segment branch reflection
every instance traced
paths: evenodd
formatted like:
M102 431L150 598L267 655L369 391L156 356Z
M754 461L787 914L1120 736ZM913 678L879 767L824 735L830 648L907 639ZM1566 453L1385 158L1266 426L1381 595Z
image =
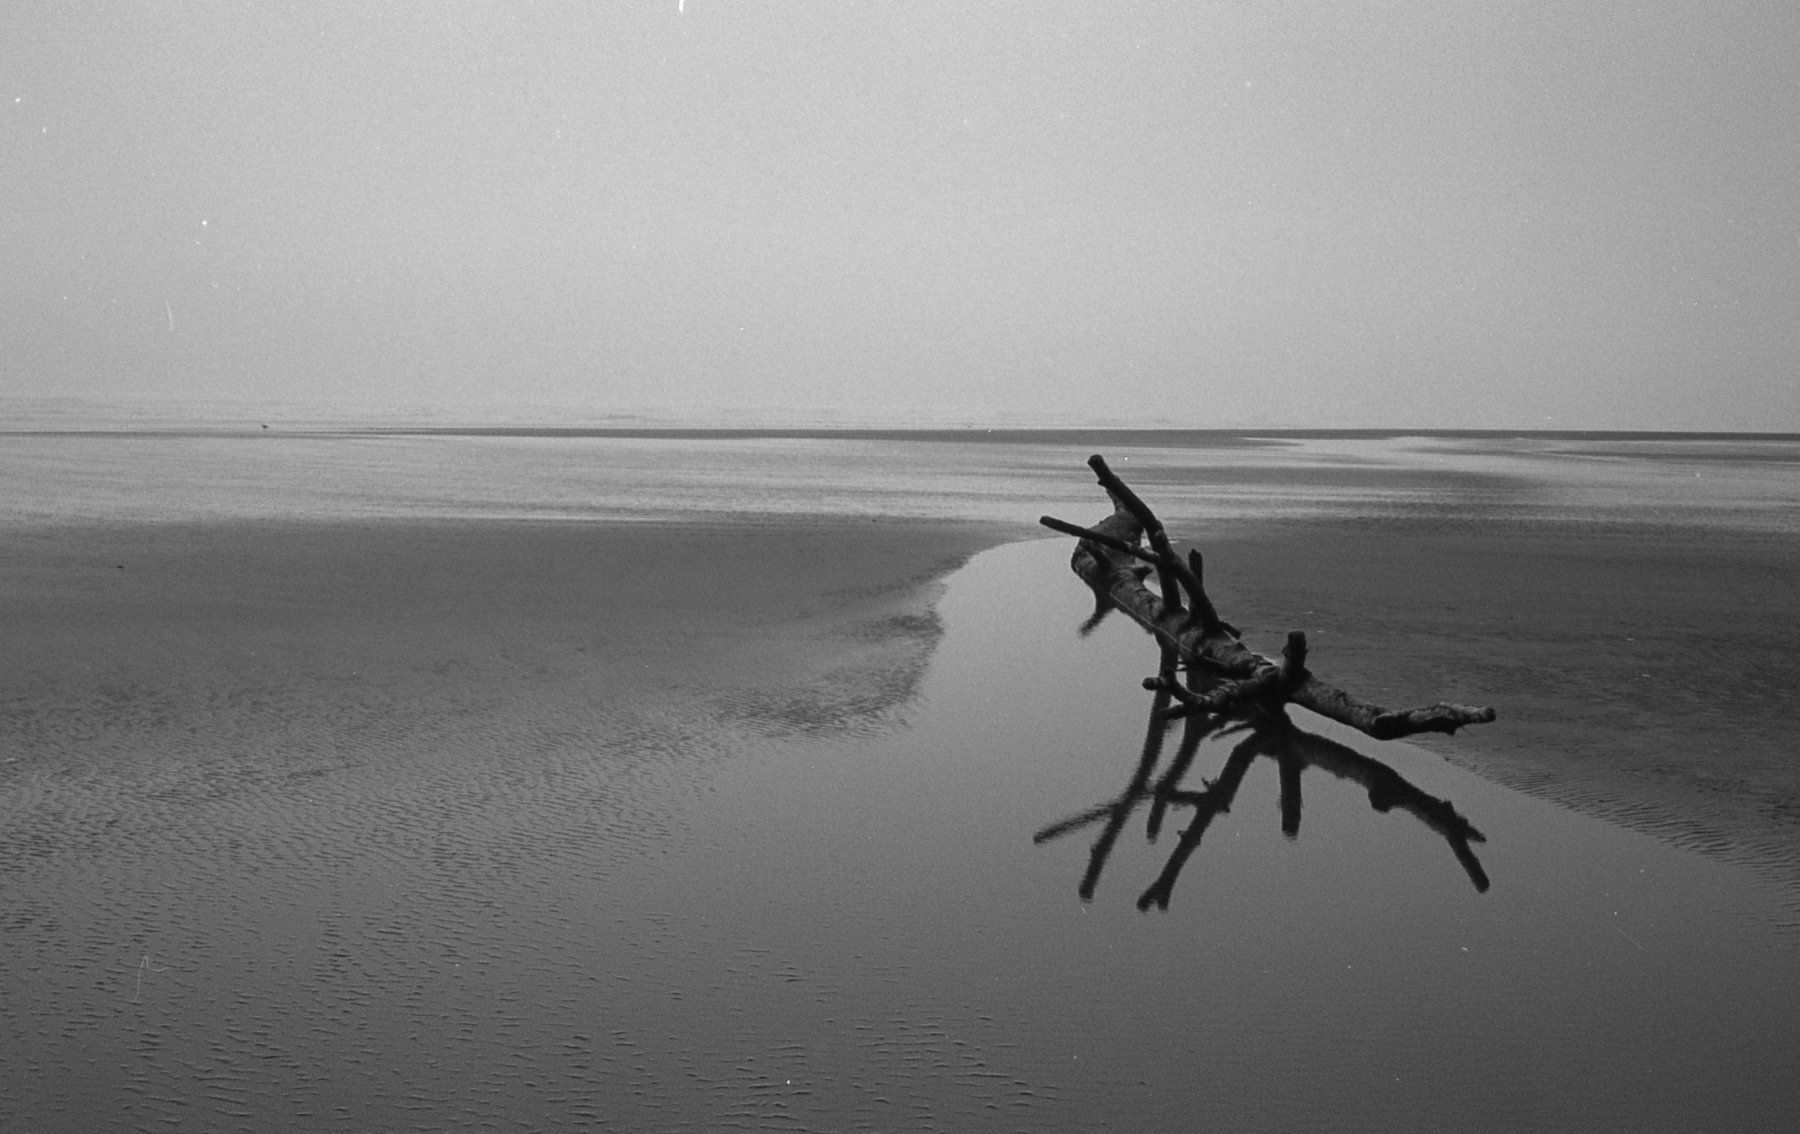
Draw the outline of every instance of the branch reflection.
M1173 759L1156 775L1168 726L1164 716L1171 695L1156 692L1142 750L1126 788L1113 799L1041 828L1033 837L1039 844L1103 823L1078 890L1083 901L1091 899L1118 838L1134 811L1147 808L1146 835L1155 842L1171 809L1188 809L1192 814L1155 881L1137 898L1138 909L1167 908L1180 874L1216 817L1228 811L1248 771L1260 756L1271 758L1278 768L1282 832L1291 839L1298 837L1302 814L1301 777L1310 768L1362 786L1376 812L1406 811L1443 838L1479 893L1487 891L1491 882L1470 845L1486 838L1448 801L1428 795L1387 765L1338 742L1300 729L1281 710L1258 707L1239 713L1183 717L1183 734ZM1204 739L1245 733L1232 749L1219 773L1196 790L1183 785Z

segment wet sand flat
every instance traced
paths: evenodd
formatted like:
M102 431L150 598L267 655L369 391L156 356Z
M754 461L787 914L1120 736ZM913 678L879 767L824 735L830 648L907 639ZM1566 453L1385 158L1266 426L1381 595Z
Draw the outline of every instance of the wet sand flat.
M1669 528L1544 526L1318 523L1232 530L1201 538L1223 606L1254 639L1276 644L1291 627L1307 630L1316 670L1387 705L1411 705L1437 700L1496 705L1501 719L1449 738L1425 737L1417 741L1488 778L1755 868L1800 895L1800 762L1794 758L1800 715L1784 692L1800 686L1800 663L1790 645L1800 634L1800 552L1793 540Z
M1406 815L1377 813L1356 787L1312 774L1299 839L1281 836L1271 774L1259 772L1188 863L1166 915L1131 908L1169 848L1130 830L1090 906L1075 900L1088 838L1032 846L1032 830L1116 792L1142 731L1149 643L1116 621L1085 640L1073 631L1090 606L1058 540L994 547L936 586L936 577L1009 528L838 520L786 525L246 524L92 528L13 541L6 604L10 642L1 880L9 958L0 1112L37 1130L426 1128L661 1129L1245 1129L1681 1129L1697 1115L1766 1116L1794 1101L1778 1063L1796 994L1763 894L1722 867L1491 787L1408 745L1380 745L1377 755L1474 818L1494 890L1478 894L1443 843ZM1195 776L1216 776L1221 750L1205 749Z
M1435 833L1329 760L1304 774L1304 819L1289 839L1290 785L1258 756L1235 802L1190 850L1167 912L1134 908L1191 829L1182 811L1154 843L1136 815L1085 904L1093 827L1034 847L1031 833L1119 792L1143 735L1150 645L1116 619L1079 638L1091 601L1067 568L1067 541L1018 541L1039 510L1091 522L1104 507L1070 451L887 448L812 441L714 450L607 441L203 442L140 457L140 437L26 460L0 557L0 926L7 948L0 1124L40 1130L424 1128L1142 1130L1751 1128L1800 1104L1784 1067L1796 1011L1791 816L1793 537L1777 524L1644 523L1639 479L1626 480L1630 522L1565 522L1531 477L1386 466L1383 454L1129 453L1176 538L1202 546L1219 605L1264 651L1306 628L1318 672L1390 705L1445 698L1495 703L1501 720L1454 737L1379 746L1302 721L1456 807L1478 827L1486 893ZM1219 781L1235 741L1203 745L1189 786ZM1726 501L1779 500L1788 481L1761 475ZM815 492L850 476L852 515L829 511ZM684 521L633 522L654 501ZM163 473L192 467L192 495Z
M909 523L704 525L378 522L325 524L232 522L125 526L76 526L11 533L0 561L0 614L9 646L0 664L9 731L34 743L11 754L26 765L55 756L92 760L94 736L114 736L158 750L187 732L212 745L220 738L209 726L387 728L402 714L407 728L434 734L474 710L538 688L599 704L715 697L746 688L809 685L836 667L867 663L882 649L909 649L895 664L917 669L932 638L926 583L996 536L970 525Z
M0 891L9 960L0 1111L38 1130L140 1129L155 1098L190 1115L210 1077L166 1060L214 1053L255 1121L232 1122L230 1105L185 1129L320 1129L335 1097L380 1126L422 1082L455 1086L458 1045L533 1018L515 998L524 975L587 970L573 956L615 943L570 930L569 893L669 844L708 768L767 738L872 728L911 697L939 630L930 608L935 579L997 536L973 525L886 523L619 524L240 523L77 526L11 533L0 610L7 647L0 686ZM372 1060L405 1063L404 1090L351 1074Z

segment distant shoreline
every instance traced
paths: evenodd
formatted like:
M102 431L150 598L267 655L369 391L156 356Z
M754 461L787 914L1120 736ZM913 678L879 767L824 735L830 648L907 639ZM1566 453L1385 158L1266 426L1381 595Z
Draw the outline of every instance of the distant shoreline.
M281 436L350 437L423 436L576 439L715 440L838 440L1003 444L1109 444L1131 446L1250 447L1273 441L1334 440L1384 441L1415 437L1452 440L1641 441L1800 442L1800 432L1452 429L1280 429L1072 428L875 428L496 426L413 426L321 427L289 424L251 428L236 423L215 427L80 429L0 429L0 436L83 437Z

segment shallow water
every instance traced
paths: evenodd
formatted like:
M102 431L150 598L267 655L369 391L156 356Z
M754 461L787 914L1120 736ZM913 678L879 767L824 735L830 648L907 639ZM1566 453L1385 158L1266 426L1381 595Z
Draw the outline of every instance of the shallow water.
M1799 1037L1800 980L1791 949L1769 930L1778 904L1747 875L1490 785L1408 744L1377 744L1313 718L1304 727L1345 740L1470 819L1487 840L1473 846L1492 888L1479 893L1445 841L1405 811L1374 812L1366 789L1313 769L1301 775L1305 804L1296 840L1282 835L1275 762L1259 758L1228 812L1213 822L1174 885L1168 912L1138 913L1137 900L1163 870L1191 813L1175 810L1154 846L1143 837L1144 808L1133 813L1088 905L1076 899L1098 827L1034 848L1025 833L1118 795L1133 773L1149 697L1136 687L1156 652L1133 626L1109 623L1084 641L1073 630L1088 611L1080 586L1067 586L1065 546L1018 544L983 555L955 578L941 607L949 627L914 726L877 751L777 756L777 775L734 764L705 824L718 840L664 896L686 895L684 925L702 939L744 929L823 1001L793 993L790 1006L836 1021L840 1044L875 1055L853 1028L937 1021L938 1041L919 1056L942 1083L935 1095L888 1070L887 1089L929 1106L942 1129L1523 1130L1761 1129L1800 1099L1785 1062ZM871 1123L881 1114L844 1082L877 1069L853 1059L847 1071L794 1056L786 1066L809 1066L809 1090L862 1100ZM1203 746L1187 783L1217 776L1234 738ZM989 1058L1011 1081L978 1095L967 1058ZM878 973L894 987L869 993L861 980ZM1022 616L1019 593L1047 600ZM728 1010L736 994L721 989L712 1006Z
M1800 1038L1800 995L1791 947L1772 933L1773 899L1750 875L1498 788L1407 744L1349 743L1472 820L1490 890L1480 894L1443 840L1403 810L1373 812L1366 789L1309 770L1297 839L1282 835L1275 762L1260 758L1186 865L1164 913L1134 908L1188 821L1178 810L1154 846L1134 814L1088 904L1075 894L1090 859L1087 832L1034 847L1032 831L1118 794L1138 757L1154 649L1135 628L1115 620L1078 639L1089 604L1056 540L984 552L953 578L940 605L946 632L904 726L878 735L796 735L652 706L595 714L579 697L484 710L436 737L364 737L298 778L227 761L193 769L179 750L128 767L39 768L9 791L0 824L50 820L41 846L6 863L7 1010L0 1028L1 1111L31 1130L418 1128L1114 1130L1662 1130L1766 1128L1800 1102L1787 1060ZM291 744L310 722L254 720L239 724ZM1203 747L1188 783L1215 776L1230 740Z

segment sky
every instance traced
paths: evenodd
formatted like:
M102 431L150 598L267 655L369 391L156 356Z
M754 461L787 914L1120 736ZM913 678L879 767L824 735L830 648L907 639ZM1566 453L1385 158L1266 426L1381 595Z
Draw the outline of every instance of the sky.
M692 420L1340 427L1800 430L1800 7L1791 0L1557 4L1444 0L1254 3L620 0L309 0L305 3L21 0L0 13L0 395L479 407L569 415L648 414Z

